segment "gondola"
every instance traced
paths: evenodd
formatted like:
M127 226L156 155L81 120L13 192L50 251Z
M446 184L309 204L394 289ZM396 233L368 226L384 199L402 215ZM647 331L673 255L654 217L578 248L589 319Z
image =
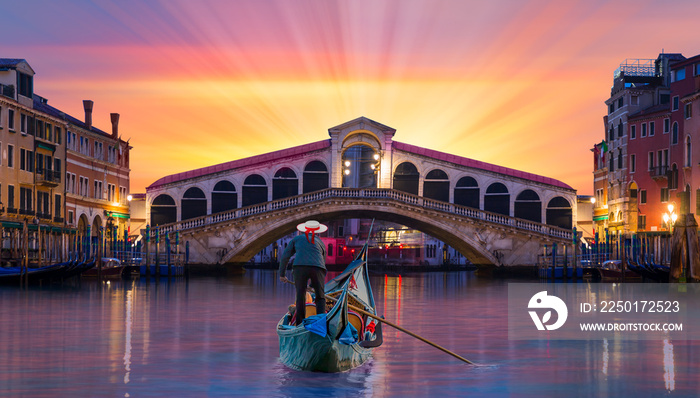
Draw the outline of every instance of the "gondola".
M296 326L290 325L289 313L284 315L277 325L280 348L280 360L284 365L297 370L325 372L343 372L361 365L370 358L372 350L382 344L381 323L375 318L355 312L353 308L376 315L375 305L370 284L366 258L368 245L365 245L355 260L339 275L326 283L325 288L327 300L327 307L331 307L326 314L315 315L315 305L311 304L306 307L307 317L302 325Z
M30 284L36 282L43 280L48 280L62 273L65 268L67 263L58 263L36 268L27 268L26 270L19 266L0 268L0 284L12 284L19 283L25 276Z

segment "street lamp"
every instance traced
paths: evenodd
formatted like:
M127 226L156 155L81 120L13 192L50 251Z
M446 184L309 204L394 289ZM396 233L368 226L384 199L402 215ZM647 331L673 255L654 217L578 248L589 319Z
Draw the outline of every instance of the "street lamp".
M663 219L667 226L670 232L672 232L673 228L673 226L677 220L678 216L674 211L674 205L671 203L667 206L668 212L663 214Z

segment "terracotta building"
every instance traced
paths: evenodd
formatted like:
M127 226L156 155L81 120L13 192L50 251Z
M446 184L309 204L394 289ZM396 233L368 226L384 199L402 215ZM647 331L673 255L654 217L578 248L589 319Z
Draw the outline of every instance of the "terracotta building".
M65 219L65 189L63 175L65 168L65 145L64 136L67 125L66 121L55 115L46 113L36 107L36 103L46 103L45 99L34 94L33 87L34 71L26 60L1 58L0 63L0 219L7 235L10 228L17 228L27 220L34 230L38 225L54 227L63 226ZM5 235L3 241L10 239Z
M101 227L109 227L121 237L128 230L129 220L128 194L129 190L129 144L120 138L118 128L119 114L111 114L112 130L110 134L92 126L92 101L84 101L85 119L80 120L49 105L48 100L34 93L34 71L24 59L0 59L0 147L2 151L0 181L1 220L3 227L17 225L25 217L32 218L32 224L45 224L77 231L82 235L91 227L91 235L97 236Z

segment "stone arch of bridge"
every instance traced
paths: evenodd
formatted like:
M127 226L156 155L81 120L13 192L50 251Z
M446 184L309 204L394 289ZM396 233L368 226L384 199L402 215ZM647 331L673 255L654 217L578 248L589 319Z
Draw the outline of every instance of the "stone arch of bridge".
M357 208L353 206L338 206L325 209L315 207L313 215L305 211L291 212L274 220L266 219L262 228L247 228L240 241L221 258L221 263L245 263L267 246L296 230L296 225L311 219L323 222L341 219L368 218L401 224L428 234L444 242L461 253L474 264L500 264L498 258L488 250L486 243L477 240L479 225L458 223L449 218L440 219L431 214L407 211L407 209L395 208L389 206L379 209Z

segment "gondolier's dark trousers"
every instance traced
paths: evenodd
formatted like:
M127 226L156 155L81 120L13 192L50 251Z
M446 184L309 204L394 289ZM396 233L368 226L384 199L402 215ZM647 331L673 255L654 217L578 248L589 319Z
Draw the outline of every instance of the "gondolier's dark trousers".
M299 266L295 265L293 268L293 273L296 289L296 325L300 325L306 317L306 306L305 304L307 281L311 280L311 286L314 290L315 294L315 301L317 314L321 314L325 313L325 295L324 288L326 269L315 266Z

